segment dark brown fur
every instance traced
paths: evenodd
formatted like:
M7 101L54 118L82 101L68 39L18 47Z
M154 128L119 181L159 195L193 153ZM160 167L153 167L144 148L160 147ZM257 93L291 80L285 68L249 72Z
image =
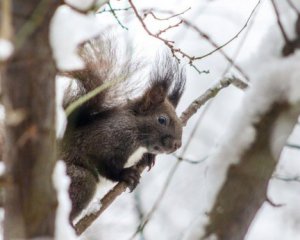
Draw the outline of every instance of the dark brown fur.
M171 57L164 56L158 60L150 75L149 86L144 90L141 96L129 100L125 103L111 107L106 103L112 100L116 93L123 94L114 87L101 93L74 111L68 119L68 125L61 146L61 154L67 165L67 173L71 177L70 196L72 203L71 219L77 216L93 197L100 175L112 181L126 181L133 189L139 181L139 174L132 168L123 168L129 157L140 147L146 147L148 152L142 158L148 162L150 167L153 163L155 154L160 153L171 153L181 146L182 125L175 112L175 108L182 94L185 83L185 77L183 71ZM65 106L84 94L107 81L114 79L117 75L122 74L129 77L137 69L136 64L132 64L128 61L123 62L121 69L117 71L117 60L114 49L109 41L98 39L81 48L80 53L86 64L86 69L72 73L71 77L76 79L81 90L73 97L66 97Z

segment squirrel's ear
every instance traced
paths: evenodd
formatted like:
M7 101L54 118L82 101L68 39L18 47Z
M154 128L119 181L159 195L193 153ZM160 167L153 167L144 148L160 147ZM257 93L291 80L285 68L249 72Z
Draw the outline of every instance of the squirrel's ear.
M133 102L133 110L137 113L144 113L150 111L154 109L162 103L163 103L167 95L168 88L164 85L166 84L161 84L161 82L153 82L152 84L138 100Z

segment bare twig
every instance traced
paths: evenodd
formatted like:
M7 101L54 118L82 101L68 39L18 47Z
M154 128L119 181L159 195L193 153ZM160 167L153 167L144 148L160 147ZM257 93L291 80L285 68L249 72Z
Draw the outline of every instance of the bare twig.
M270 204L272 207L276 208L284 206L286 204L280 204L276 203L267 196L266 198L266 202Z
M160 30L157 34L157 36L159 36L164 33L173 28L175 28L179 26L183 23L183 20L182 20L177 23L173 25L171 25L164 29Z
M216 84L211 88L205 91L205 93L203 94L191 103L187 109L182 113L180 118L184 126L185 126L187 122L190 118L192 116L198 111L198 109L210 99L214 97L218 94L220 90L227 87L235 82L237 82L235 85L241 86L239 87L243 89L247 86L247 84L236 78L225 78Z
M97 14L101 14L102 13L107 12L111 13L112 11L116 12L121 11L127 11L131 9L131 7L127 7L125 8L118 8L108 9L104 8L103 10L97 12Z
M280 15L276 5L275 0L271 0L272 6L273 6L277 21L279 27L281 31L283 37L286 43L287 44L291 42L287 35L280 19Z
M195 58L195 60L198 60L206 57L223 48L233 41L234 40L239 37L239 36L242 32L248 25L248 24L256 10L259 5L261 1L262 0L259 0L251 12L249 16L244 25L233 37L223 44L217 47L215 43L214 45L216 48L212 51L208 53L201 56ZM211 41L211 39L205 34L201 34L207 38ZM192 26L191 24L190 26L194 28L193 24Z
M153 12L153 10L151 10L147 12L144 13L144 19L149 15L151 15L154 19L162 21L167 20L169 20L175 17L177 17L184 14L185 13L191 9L191 7L190 7L185 10L179 13L177 13L165 18L157 17Z
M191 28L196 32L202 37L206 39L215 49L203 55L198 57L194 56L191 56L180 49L176 48L175 47L172 41L171 41L164 39L163 40L159 38L158 39L163 41L170 49L175 57L178 58L175 54L178 53L184 58L184 57L188 59L189 60L189 64L193 67L194 66L193 61L199 60L204 58L216 52L217 51L219 51L221 55L223 55L227 61L231 63L240 73L247 80L249 80L247 76L240 67L235 64L234 62L222 49L238 37L242 32L248 25L248 24L260 3L260 0L259 0L251 12L245 23L241 29L230 39L228 41L221 45L219 45L215 42L205 33L192 23L181 17L179 16L182 14L177 14L178 18L182 20L185 25ZM148 10L146 9L144 11L144 16L151 15L156 19L159 20L161 19L153 13L154 10L159 12L173 14L172 16L175 16L173 12L164 10L152 9ZM157 38L157 36L149 34L150 30L145 28L148 28L147 27L144 22L142 23L143 19L139 20L142 24L144 28L147 32L148 34L156 38ZM168 42L172 42L169 45Z
M134 192L135 206L137 213L139 221L143 221L142 220L144 217L144 211L143 213L141 198L140 194L140 190L139 188ZM145 240L145 236L144 236L143 232L140 232L140 238L141 240Z
M111 12L118 23L123 29L128 30L128 28L122 24L117 15L113 7L111 5L109 1L108 3L107 3L110 9L110 13Z
M258 8L253 15L252 17L252 21L249 22L249 25L245 31L242 37L242 38L239 43L235 52L232 57L233 62L235 62L238 57L239 54L249 34L254 22L255 16L258 12ZM223 73L222 76L222 78L226 76L226 75L229 71L233 65L230 61L227 67Z
M300 145L287 143L286 146L287 147L296 149L300 149Z
M300 183L300 176L296 176L292 177L283 176L276 174L272 176L272 178L278 180L288 182L296 182Z
M175 42L162 37L158 34L152 33L146 25L141 15L139 14L137 9L133 3L132 0L129 0L129 3L133 10L137 18L146 32L151 36L163 42L171 51L173 55L177 60L179 63L180 61L180 60L176 53L180 53L183 56L189 59L190 59L189 64L199 73L207 73L207 71L202 71L200 70L194 65L192 60L190 56L174 46L174 44Z
M287 0L288 3L292 9L294 9L297 14L300 15L300 13L296 6L295 5L292 1L293 0Z

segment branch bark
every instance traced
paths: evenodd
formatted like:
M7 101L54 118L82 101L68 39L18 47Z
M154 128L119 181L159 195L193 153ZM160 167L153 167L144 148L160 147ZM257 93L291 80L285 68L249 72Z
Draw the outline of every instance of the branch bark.
M125 182L119 182L116 186L105 195L100 201L101 206L99 210L96 212L85 216L77 222L75 226L75 230L78 235L82 234L105 210L111 205L116 198L124 192L125 192L128 186ZM141 173L142 173L147 166L148 165L144 162L140 162L136 167L141 175Z
M31 31L26 33L22 43L16 51L14 55L7 63L6 68L2 73L3 103L6 111L5 130L4 160L6 168L4 235L4 239L25 239L37 237L54 237L54 228L55 210L57 205L56 194L52 185L51 177L56 158L55 119L55 78L56 70L52 60L48 37L50 19L56 7L60 3L56 0L43 0L44 5L43 14L39 14L39 19L32 18L32 15L40 4L39 0L24 1L20 0L14 0L12 9L14 30L18 33L27 24L34 26ZM39 21L39 24L34 25L35 21Z

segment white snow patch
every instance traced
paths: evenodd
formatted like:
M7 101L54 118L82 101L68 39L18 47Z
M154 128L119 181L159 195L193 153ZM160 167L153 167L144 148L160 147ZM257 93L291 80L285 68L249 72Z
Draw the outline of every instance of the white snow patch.
M94 200L89 204L88 208L83 210L82 212L82 216L87 216L95 213L100 210L101 206L102 206L100 202L100 199L96 199Z
M100 33L101 29L97 20L96 16L92 14L85 15L77 12L70 7L66 5L61 5L56 11L51 21L50 28L50 42L52 49L54 58L58 69L68 71L73 70L84 69L84 63L77 53L77 49L78 45L96 36Z
M66 127L67 123L67 119L63 106L64 93L70 84L71 80L69 78L60 76L57 76L56 79L56 134L57 138L62 138L64 134Z
M81 0L65 0L65 4L66 3L71 6L79 10L85 11L91 8L95 1L96 0L83 0L85 1Z
M3 161L1 161L0 164L0 176L4 174L5 172L5 165Z
M13 44L9 41L5 39L0 39L0 61L4 61L6 60L13 54L14 48Z
M54 186L57 192L58 201L58 205L56 213L55 228L55 240L76 240L77 238L74 230L71 226L69 222L69 216L71 209L71 201L69 197L68 191L70 183L70 178L66 174L66 167L65 163L60 159L56 164L53 174L52 178Z

